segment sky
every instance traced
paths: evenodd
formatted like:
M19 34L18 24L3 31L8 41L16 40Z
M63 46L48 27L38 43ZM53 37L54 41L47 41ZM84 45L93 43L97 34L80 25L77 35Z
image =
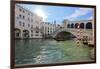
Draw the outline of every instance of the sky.
M44 5L40 5L26 4L17 4L19 5L28 10L29 10L34 13L38 15L39 16L43 17L43 20L48 22L52 22L51 23L55 21L57 22L55 23L61 24L64 19L68 19L70 21L82 20L86 20L93 19L93 8L87 8L79 7L75 7L61 6L56 6Z

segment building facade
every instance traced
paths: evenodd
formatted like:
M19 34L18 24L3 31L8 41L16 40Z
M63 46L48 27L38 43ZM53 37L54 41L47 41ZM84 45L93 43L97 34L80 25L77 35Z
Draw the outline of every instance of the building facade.
M35 14L34 14L28 10L27 10L22 7L18 5L15 5L15 37L18 38L41 38L41 34L40 30L42 25L41 26L42 18L38 16Z
M24 8L19 5L15 5L15 38L42 38L47 35L49 35L55 31L56 29L56 25L57 24L53 23L52 24L48 22L44 22L42 17L37 16L36 14Z

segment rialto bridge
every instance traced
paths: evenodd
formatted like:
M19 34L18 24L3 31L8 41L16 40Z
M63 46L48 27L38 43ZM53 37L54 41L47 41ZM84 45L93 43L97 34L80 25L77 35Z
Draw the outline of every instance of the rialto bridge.
M56 30L54 33L52 33L52 37L55 37L59 33L63 31L63 32L66 31L66 32L69 32L76 36L77 37L80 36L80 38L82 38L83 39L83 37L85 37L86 36L87 39L88 39L88 42L89 44L94 44L94 21L92 20L71 21L66 23L66 26L64 27L59 28L59 30ZM79 28L78 28L79 25ZM79 35L78 34L79 34ZM78 36L77 35L78 35Z
M68 25L67 23L67 28L77 28L78 24L80 27L80 29L92 29L93 27L93 23L92 22L94 21L90 20L81 20L79 21L71 21Z

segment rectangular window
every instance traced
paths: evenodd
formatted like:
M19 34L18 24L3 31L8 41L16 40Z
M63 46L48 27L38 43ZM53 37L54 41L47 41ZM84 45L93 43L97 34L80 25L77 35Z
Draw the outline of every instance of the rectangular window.
M30 24L28 24L28 27L30 27Z
M33 33L33 30L30 31Z
M33 25L31 25L31 29L33 29Z
M25 16L23 16L23 19L25 19Z
M19 21L19 26L21 26L21 21Z
M39 36L37 33L36 36Z
M29 17L28 20L29 21L30 21Z
M24 28L25 24L23 21L23 26Z
M24 13L25 13L24 9L23 12Z
M33 22L33 19L31 19L31 22Z
M19 14L19 18L21 18L21 14Z
M36 33L39 33L39 31L36 31Z
M21 9L18 10L21 11Z
M30 35L33 36L33 34Z

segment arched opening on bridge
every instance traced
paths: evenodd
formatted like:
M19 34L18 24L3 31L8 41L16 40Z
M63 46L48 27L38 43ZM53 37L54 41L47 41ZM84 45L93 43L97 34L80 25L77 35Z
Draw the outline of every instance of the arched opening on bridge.
M92 23L90 22L89 21L86 25L86 29L92 29Z
M74 28L74 24L72 22L71 27L72 28Z
M76 23L75 26L75 28L77 28L79 24L80 23Z
M57 34L55 37L55 39L60 41L64 40L68 40L76 37L71 33L66 31L62 31L58 33Z
M70 24L69 25L68 23L67 28L70 28Z
M29 38L29 31L25 29L24 31L23 29L23 38Z
M15 38L20 38L21 30L17 28L15 28Z
M81 23L80 26L81 29L84 29L84 23Z

